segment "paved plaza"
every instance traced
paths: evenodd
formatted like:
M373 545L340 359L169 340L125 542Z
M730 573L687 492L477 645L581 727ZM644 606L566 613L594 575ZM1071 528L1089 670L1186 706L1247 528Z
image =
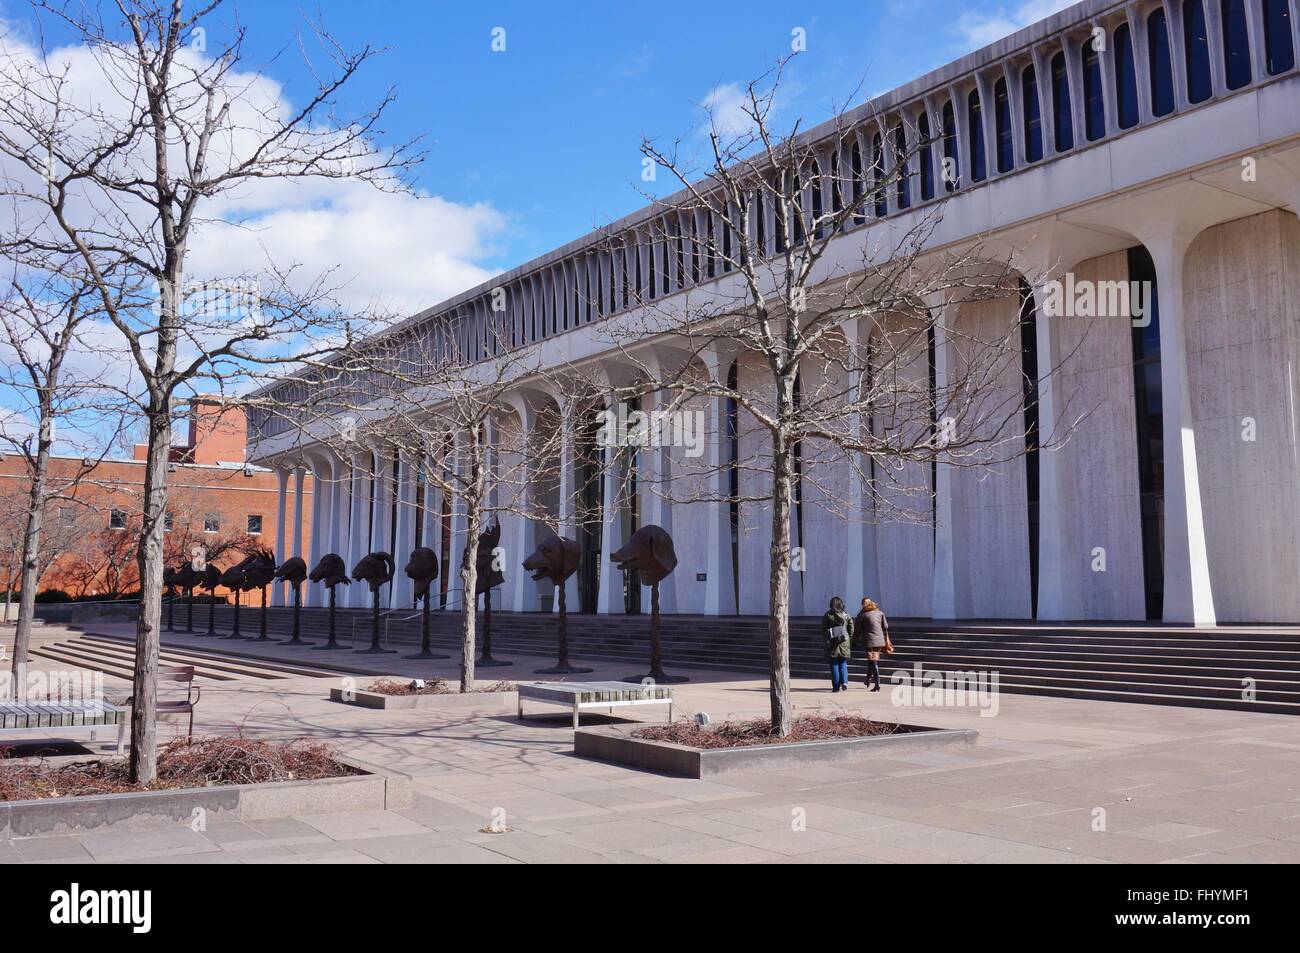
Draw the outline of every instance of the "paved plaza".
M801 711L856 711L884 719L980 730L978 745L792 771L725 774L721 781L686 781L575 758L568 712L558 708L520 722L512 709L489 703L472 710L389 712L357 709L326 700L337 677L206 683L198 721L202 732L326 739L346 754L412 776L416 794L410 810L297 817L274 821L213 823L200 833L185 827L152 832L117 830L0 842L0 862L371 863L404 862L996 862L1300 862L1300 722L1288 716L1002 694L997 717L980 717L977 710L901 708L860 686L834 697L820 681L796 680L795 702ZM768 706L765 680L691 671L692 682L676 688L680 711L722 718L764 715ZM409 663L388 656L375 663L399 675L455 674L451 662ZM519 656L512 667L485 671L486 679L530 677L546 660ZM271 648L275 658L352 663L352 654ZM594 662L593 680L627 676L626 666ZM653 708L633 712L632 718L663 719L663 709ZM109 693L125 689L124 681L107 679ZM170 634L164 644L199 644ZM584 714L584 725L609 719Z

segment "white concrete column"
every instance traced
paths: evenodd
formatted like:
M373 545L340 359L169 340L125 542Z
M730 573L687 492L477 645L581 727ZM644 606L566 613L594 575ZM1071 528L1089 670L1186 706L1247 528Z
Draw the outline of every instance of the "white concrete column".
M311 558L311 551L315 550L322 535L325 531L325 525L328 517L326 500L320 490L319 464L312 462L301 472L299 490L305 490L301 481L309 471L313 479L309 522L310 530L310 542L304 545L295 546L295 550L291 555L302 557L307 564L309 572L314 563ZM311 600L312 594L309 589L305 594L305 606L314 604Z
M287 557L286 529L287 486L289 474L286 469L276 468L276 474L278 482L275 548L277 565L282 564ZM272 587L272 606L285 606L286 596L286 585L278 582Z
M559 462L559 534L578 542L577 520L576 453L576 432L577 422L574 418L577 412L570 401L565 409L562 416ZM578 592L578 580L579 572L575 571L565 582L565 602L570 611L576 611L581 605ZM553 611L558 612L558 597L553 603Z
M368 450L361 450L353 453L351 461L350 484L350 514L347 552L344 556L349 575L356 564L369 550L371 474L370 469L373 464L373 454ZM347 587L345 605L352 607L364 607L366 603L366 585L353 584Z
M434 465L432 459L426 455L422 464L425 469L424 499L422 511L421 545L433 550L438 560L439 570L439 578L431 586L431 608L440 607L441 580L445 577L446 569L442 552L442 522L441 518L443 495L442 488L429 479L428 475Z
M462 604L461 599L467 597L462 588L460 569L467 540L467 515L465 502L461 493L455 493L451 498L450 544L448 560L448 609L459 609ZM454 445L450 465L463 479L467 469L464 459L464 437L458 432L454 437ZM467 598L472 599L474 594L470 593Z
M707 555L704 612L708 615L731 615L737 612L731 543L730 498L730 482L727 451L727 418L725 397L709 398L706 448L710 499L702 505L706 508ZM716 367L709 369L714 374L726 374L726 368Z
M865 484L859 468L850 468L848 475L846 507L849 521L846 530L846 550L844 556L844 584L842 588L850 611L856 611L854 594L859 593L879 599L881 595L874 517L873 488ZM863 328L857 319L842 324L848 356L848 393L851 400L858 401L864 384L863 378L869 351L864 332L869 334L869 326ZM866 437L869 419L858 406L849 416L849 432L860 437ZM859 457L859 467L868 467L867 462Z
M293 542L291 555L301 555L303 551L303 518L306 468L299 467L294 470L294 499L293 522Z
M381 445L374 451L374 477L372 483L372 494L374 502L369 548L369 552L387 552L392 556L393 544L393 517L392 513L394 497L393 472L393 457L389 455L387 447ZM389 606L393 587L391 582L380 589L379 598L381 607ZM470 342L472 347L474 339L471 334ZM370 605L368 596L365 604Z
M597 605L597 612L601 614L620 614L624 612L623 595L623 574L612 562L609 556L623 546L620 532L621 522L621 512L619 462L623 448L612 441L604 449L604 462L602 480L602 538ZM618 409L616 400L611 399L606 402L607 409L616 414Z
M1185 231L1144 237L1144 243L1154 262L1157 275L1160 331L1164 474L1164 621L1204 626L1217 624L1208 564L1188 374L1187 338L1183 312L1183 270L1185 254L1196 233Z
M957 550L959 543L954 531L951 467L940 460L935 467L934 579L931 616L936 619L957 619L957 586L956 573L959 557ZM938 426L942 427L942 419L945 413L944 393L952 374L953 354L947 343L947 331L955 318L957 305L946 300L946 296L936 296L929 306L934 317L935 351L935 384L938 397L937 404Z
M1063 396L1058 389L1058 371L1063 359L1060 340L1060 321L1064 319L1040 307L1035 322L1038 370L1039 470L1039 522L1037 619L1051 621L1075 620L1084 618L1080 580L1087 567L1086 552L1078 549L1078 541L1070 538L1066 516L1067 490L1071 475L1065 463L1061 447L1053 446L1063 438L1057 429L1069 425L1063 419ZM1035 303L1046 300L1040 285L1035 290Z
M397 568L390 594L389 604L391 608L413 607L413 583L402 570L409 558L414 545L416 512L415 499L416 488L413 461L408 452L402 451L398 453L397 507L395 542L393 556Z

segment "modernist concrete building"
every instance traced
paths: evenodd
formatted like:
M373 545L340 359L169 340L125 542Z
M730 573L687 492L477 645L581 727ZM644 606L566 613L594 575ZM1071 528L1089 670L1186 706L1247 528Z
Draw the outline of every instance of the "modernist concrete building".
M957 247L977 237L1005 251L1032 288L1051 272L1080 281L1152 281L1158 315L1145 329L1112 320L1080 339L1075 324L1040 316L1026 344L1023 368L1040 368L1039 425L1048 434L1060 421L1062 392L1090 394L1096 405L1066 445L1013 460L988 479L936 466L932 526L825 520L806 542L807 566L794 584L794 612L821 613L831 593L875 595L895 616L1067 620L1161 620L1197 624L1300 621L1300 374L1300 70L1300 0L1087 0L848 112L845 123L869 117L888 143L896 128L943 130L897 191L831 245L842 264L861 259L861 248L944 203L933 247ZM412 318L451 327L468 350L485 346L493 289L506 288L509 341L544 341L557 358L602 363L612 383L627 371L594 328L637 306L627 282L657 267L635 236L662 227L663 208L653 206L530 262ZM613 504L613 478L606 478L602 524L583 529L584 568L573 581L568 605L599 613L640 610L606 559L634 518L673 529L682 562L662 593L665 612L759 615L767 611L767 535L759 509L710 502L675 506L648 497L632 515ZM312 559L333 549L352 561L370 548L407 552L418 539L457 553L462 522L456 504L419 490L419 464L374 446L343 458L270 418L251 422L252 459L271 467L309 467L318 480L311 512ZM723 269L685 269L665 254L659 307L694 288L736 280ZM551 596L516 571L504 586L505 609L546 610ZM548 395L521 385L511 426L529 427ZM581 457L571 434L562 456L562 486L583 485ZM538 528L518 519L505 528L507 550L526 553ZM951 308L941 321L957 326L978 321L984 304ZM674 450L655 450L643 466L663 474L677 465ZM667 229L689 243L709 223L680 221ZM717 376L734 372L721 350L704 370ZM572 522L552 488L535 488L552 499L560 525ZM393 605L409 605L410 588L397 583L388 597ZM946 159L958 172L953 185L935 178ZM717 433L727 407L705 407ZM830 124L807 134L833 142ZM706 453L722 461L728 450L714 442ZM1014 316L1020 301L1010 297L999 306ZM1068 353L1063 374L1046 375ZM610 235L629 237L623 254Z

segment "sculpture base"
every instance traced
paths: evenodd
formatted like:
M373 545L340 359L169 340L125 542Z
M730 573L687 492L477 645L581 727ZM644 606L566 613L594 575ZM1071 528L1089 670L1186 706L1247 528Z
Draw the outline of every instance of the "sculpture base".
M624 677L621 681L632 684L650 682L658 684L678 684L690 682L687 676L671 675L661 672L656 675L652 673L638 676L632 676Z
M286 640L279 640L279 644L291 646L305 646L314 644L297 636L291 638Z
M542 669L534 670L534 674L566 675L573 674L584 674L591 673L595 670L591 668L568 665L561 665L557 665Z
M341 650L348 649L349 647L336 642L332 643L326 643L315 646L315 650Z
M423 650L414 654L402 656L404 660L430 660L449 659L451 656L430 651Z
M512 666L515 662L507 660L501 660L490 657L481 657L475 661L476 668L482 668L503 667Z
M225 640L252 640L254 637L238 634L232 634L218 637Z
M373 646L368 648L355 650L355 654L396 654L396 650L388 649L378 646Z

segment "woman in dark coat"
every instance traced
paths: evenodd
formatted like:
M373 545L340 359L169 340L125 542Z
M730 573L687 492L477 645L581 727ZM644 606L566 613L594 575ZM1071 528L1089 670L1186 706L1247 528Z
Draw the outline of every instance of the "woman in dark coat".
M856 618L856 630L867 651L868 671L866 682L871 687L871 691L880 691L880 672L878 663L882 652L890 641L887 618L876 603L869 598L863 598L860 611Z
M838 596L832 598L828 612L822 617L822 627L826 641L827 652L831 670L833 692L846 691L848 687L848 661L850 656L854 624L853 619L847 615L842 599Z

